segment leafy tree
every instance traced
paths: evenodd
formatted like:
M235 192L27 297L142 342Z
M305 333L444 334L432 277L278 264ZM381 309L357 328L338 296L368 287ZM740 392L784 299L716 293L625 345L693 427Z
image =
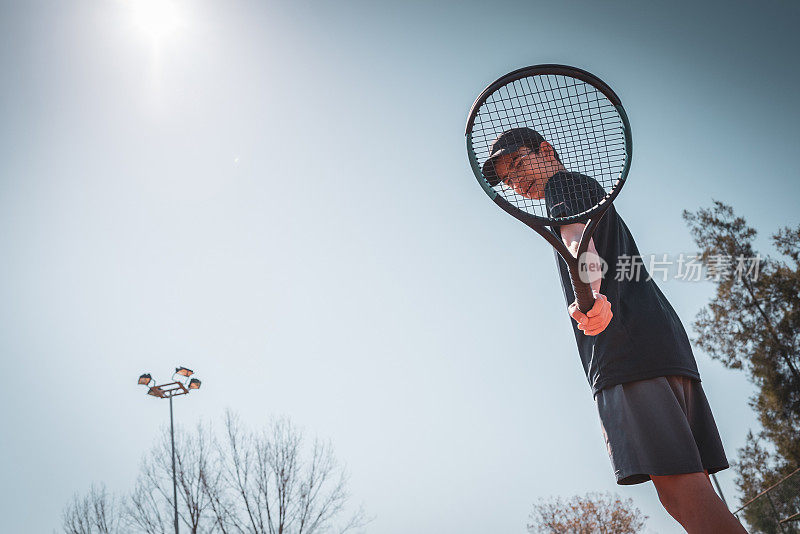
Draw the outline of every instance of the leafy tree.
M617 495L593 493L589 493L584 496L574 496L568 501L563 501L561 497L540 500L534 506L529 518L531 522L527 527L529 533L566 534L634 534L642 531L647 518L634 506L631 499L622 501Z
M733 268L729 275L717 276L715 297L699 313L694 324L698 336L694 342L712 357L730 368L743 370L758 389L749 403L757 413L762 429L758 434L748 433L746 446L739 450L740 460L734 464L738 473L737 484L746 502L800 466L800 318L800 224L795 228L783 227L772 235L772 242L783 259L759 255L753 245L757 232L728 205L715 200L712 207L694 212L684 211L683 215L701 252L702 261L709 268L720 263L720 258L728 258ZM774 523L774 513L765 513L760 505L744 510L744 517L754 531L771 532L764 522ZM776 502L775 507L779 517L786 517L792 513L786 502ZM758 271L735 270L744 263L748 263L748 269L757 263ZM758 258L758 262L750 262L749 258Z

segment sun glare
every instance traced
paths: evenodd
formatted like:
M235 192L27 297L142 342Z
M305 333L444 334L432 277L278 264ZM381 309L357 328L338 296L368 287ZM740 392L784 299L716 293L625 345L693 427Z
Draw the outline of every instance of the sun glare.
M157 41L176 33L184 24L184 15L173 0L130 0L134 24L142 31Z

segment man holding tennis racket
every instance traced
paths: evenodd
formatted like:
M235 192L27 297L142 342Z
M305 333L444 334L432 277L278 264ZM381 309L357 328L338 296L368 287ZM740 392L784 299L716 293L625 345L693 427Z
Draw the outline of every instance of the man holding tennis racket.
M746 532L715 492L707 475L729 467L710 407L704 393L688 337L675 311L642 266L638 277L595 276L589 281L594 302L585 314L575 301L575 282L560 254L555 255L581 358L594 393L608 451L618 484L629 485L652 480L664 508L690 533L737 533ZM506 186L515 196L534 202L544 200L547 217L565 219L588 212L608 195L595 178L567 170L555 148L533 128L520 127L507 129L494 140L480 172L492 188ZM615 266L619 258L640 258L639 251L627 226L611 204L595 227L583 264L598 273L602 262ZM562 225L552 224L549 229L575 256L587 225L580 220Z

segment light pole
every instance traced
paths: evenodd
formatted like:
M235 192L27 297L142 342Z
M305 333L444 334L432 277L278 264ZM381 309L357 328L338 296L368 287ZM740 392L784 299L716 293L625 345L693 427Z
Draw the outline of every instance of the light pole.
M201 381L195 378L188 379L194 372L186 367L178 367L173 374L170 382L159 385L149 386L155 381L149 373L142 374L138 380L138 384L148 386L148 395L154 396L160 398L168 398L170 407L170 425L172 457L173 498L174 510L174 522L175 534L179 534L179 530L177 500L177 492L175 458L174 430L173 407L172 399L174 396L188 394L190 390L200 389ZM183 379L176 379L175 375L180 375Z

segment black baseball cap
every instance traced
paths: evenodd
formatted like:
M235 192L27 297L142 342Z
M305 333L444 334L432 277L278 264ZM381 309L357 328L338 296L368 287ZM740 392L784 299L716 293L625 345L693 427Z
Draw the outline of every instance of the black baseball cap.
M544 139L538 132L530 128L524 127L507 130L497 137L491 146L489 158L485 161L482 167L482 172L484 177L493 188L502 181L495 171L495 162L500 156L513 153L523 146L527 146L533 149L538 148Z

